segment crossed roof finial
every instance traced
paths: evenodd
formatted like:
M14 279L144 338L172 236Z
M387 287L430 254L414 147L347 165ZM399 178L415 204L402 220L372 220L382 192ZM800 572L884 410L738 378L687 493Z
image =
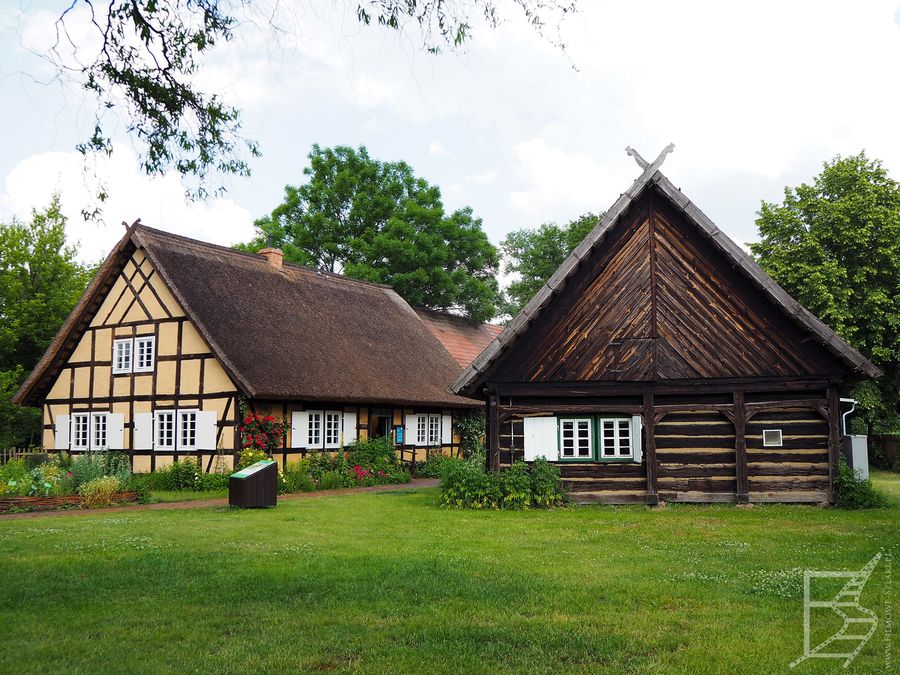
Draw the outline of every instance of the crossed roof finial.
M629 146L626 147L626 151L628 155L633 157L638 165L644 170L652 166L654 170L659 169L668 154L674 150L674 143L671 143L665 147L656 159L651 163L646 161L636 150Z

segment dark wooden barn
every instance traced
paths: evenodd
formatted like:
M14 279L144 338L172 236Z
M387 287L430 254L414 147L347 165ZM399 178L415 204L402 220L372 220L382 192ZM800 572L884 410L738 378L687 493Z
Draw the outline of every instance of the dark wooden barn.
M665 151L652 165L637 158L644 170L529 304L454 382L453 391L486 400L488 415L488 462L494 469L543 456L557 463L576 500L614 503L674 501L823 501L831 498L840 444L840 394L856 380L880 375L878 369L792 298L768 276L659 171Z

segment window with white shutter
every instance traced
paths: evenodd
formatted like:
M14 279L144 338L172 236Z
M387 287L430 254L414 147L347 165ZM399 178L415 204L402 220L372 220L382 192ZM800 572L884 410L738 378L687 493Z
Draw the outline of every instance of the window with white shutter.
M75 413L71 416L72 422L71 446L73 450L88 450L90 446L90 413Z
M342 413L335 411L324 411L324 447L330 449L335 449L340 447L341 441L341 425Z
M598 422L600 446L600 459L628 459L633 458L631 418L600 418Z
M428 439L428 415L416 415L416 445L427 445Z
M108 422L106 413L91 413L91 433L90 450L102 450L108 448Z
M178 410L178 450L195 450L197 447L197 410Z
M175 446L176 422L176 413L173 409L166 411L159 411L155 412L154 449L159 451L174 450Z
M559 458L563 460L593 460L593 439L592 420L588 418L564 418L559 421L560 438L559 451Z
M428 446L435 446L440 445L440 436L441 416L437 414L428 415Z
M307 419L307 447L322 447L322 411L309 411Z

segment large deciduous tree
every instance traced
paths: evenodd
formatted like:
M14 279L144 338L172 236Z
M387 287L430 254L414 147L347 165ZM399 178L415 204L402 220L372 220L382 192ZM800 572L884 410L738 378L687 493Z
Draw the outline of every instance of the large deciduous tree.
M188 192L194 196L207 195L209 174L249 174L248 159L260 153L257 144L243 135L238 110L201 83L203 62L217 46L254 26L267 30L273 40L283 34L281 12L291 10L276 3L241 0L109 0L101 4L90 0L68 0L56 23L56 41L46 55L60 76L87 90L97 104L92 133L77 147L84 153L112 153L111 129L123 124L139 150L141 166L149 176L174 170L190 181ZM360 24L416 34L425 50L438 53L442 48L457 49L470 39L474 25L498 26L507 10L513 10L541 35L574 9L574 0L360 0L348 4ZM301 4L315 4L315 0L299 0Z
M65 219L61 212L57 196L44 211L33 211L30 223L14 219L9 223L0 223L0 448L40 441L40 412L35 409L14 407L10 399L29 372L34 367L85 289L92 272L76 261L76 247L65 245Z
M878 381L857 387L855 394L860 400L869 430L897 430L900 383L900 185L890 177L880 161L870 159L862 152L857 156L833 158L812 183L786 189L783 204L763 203L757 221L761 240L751 245L752 251L763 268L794 297L883 370L884 374Z
M515 276L506 289L506 298L503 308L505 314L515 316L548 280L565 259L593 228L600 216L588 213L562 226L552 223L545 223L536 229L524 228L511 232L500 245L504 256L504 272Z
M499 254L482 229L481 222L468 207L446 214L439 189L416 175L406 162L384 162L371 158L365 147L321 148L316 144L309 155L310 165L303 170L307 180L302 185L285 187L285 199L270 215L255 222L260 235L243 249L256 250L270 243L282 247L288 260L362 279L388 284L410 303L428 308L456 310L480 321L494 316L499 293L495 276L499 265Z

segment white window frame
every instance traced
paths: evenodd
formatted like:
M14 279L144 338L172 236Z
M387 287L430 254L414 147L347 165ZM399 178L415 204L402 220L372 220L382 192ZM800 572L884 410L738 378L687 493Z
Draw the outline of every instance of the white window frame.
M441 414L427 414L428 422L428 439L427 446L439 446L441 443Z
M593 419L586 417L575 417L573 418L559 418L559 425L558 439L559 445L559 456L560 460L572 461L594 461L593 424ZM564 454L565 444L566 425L571 425L572 437L572 455L568 455ZM586 423L588 432L587 439L587 454L581 454L580 451L583 445L580 441L585 439L579 436L579 427Z
M324 432L323 423L324 425L324 416L323 411L316 410L314 411L307 411L307 447L322 447Z
M416 441L415 445L422 446L426 446L428 438L428 416L421 414L416 416Z
M179 451L183 450L188 451L197 449L197 417L200 409L177 409L176 437L176 446ZM189 416L193 416L193 428L194 438L192 443L187 443L183 442L183 436L185 429L185 418Z
M114 339L113 343L112 366L112 372L115 374L124 374L131 373L134 360L134 349L133 338L124 338ZM127 363L120 365L120 360L124 362L126 359L120 359L120 347L125 348L127 352Z
M90 451L104 450L108 449L109 429L109 421L107 412L94 412L90 414ZM103 433L102 443L98 442L97 434L102 419L102 435Z
M622 460L634 458L634 449L632 445L632 419L621 417L600 417L597 421L597 429L599 445L598 460ZM612 453L607 455L607 440L604 427L608 423L613 424L613 436ZM628 448L626 453L622 451L622 439L627 441ZM623 424L625 425L623 434Z
M132 350L132 360L133 372L137 373L142 372L151 372L154 370L156 357L155 344L155 335L141 335L134 338ZM149 345L149 363L141 364L141 345Z
M766 429L762 431L763 447L783 447L783 434L781 429ZM777 432L777 442L770 442L766 439L767 434L772 434Z
M176 446L176 442L178 431L178 411L174 409L168 409L154 411L153 426L153 446L155 451L174 451ZM171 415L171 444L164 444L160 443L160 417Z
M336 449L341 447L342 425L343 412L339 411L327 410L323 412L322 421L322 446L327 449ZM334 440L329 440L331 436Z
M70 434L70 439L71 449L78 450L88 451L90 448L92 430L90 421L91 415L89 412L75 412L71 414L71 420L72 430ZM79 443L79 438L78 427L80 422L83 422L84 428L84 432L83 437L85 442L83 444Z

